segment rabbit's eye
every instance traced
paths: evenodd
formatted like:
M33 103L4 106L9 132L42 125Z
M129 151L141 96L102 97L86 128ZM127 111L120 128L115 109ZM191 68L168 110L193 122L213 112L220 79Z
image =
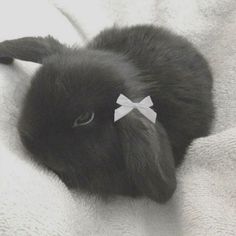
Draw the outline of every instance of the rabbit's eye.
M76 118L73 124L73 128L75 128L79 126L83 126L87 125L93 121L95 114L96 113L90 112L86 112L82 114Z

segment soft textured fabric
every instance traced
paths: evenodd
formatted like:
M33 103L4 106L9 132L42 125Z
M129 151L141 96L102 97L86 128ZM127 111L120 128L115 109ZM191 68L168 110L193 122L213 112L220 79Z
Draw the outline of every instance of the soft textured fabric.
M96 197L86 195L79 192L70 192L57 176L33 162L20 144L15 126L23 95L33 74L39 65L18 61L12 66L0 65L0 223L0 236L27 235L36 236L76 236L80 235L89 236L126 236L182 235L191 236L200 235L236 235L236 127L236 70L235 66L236 56L236 2L232 0L213 0L205 1L183 0L179 1L171 0L102 0L50 0L25 0L17 1L1 1L0 16L0 22L1 30L0 41L7 39L29 36L43 36L50 34L65 43L83 45L101 30L114 24L123 25L129 25L147 23L164 26L186 37L195 44L210 62L214 77L214 90L216 109L216 117L211 135L194 141L189 149L183 164L177 171L178 183L178 188L172 199L166 205L160 205L147 199L134 200L129 198L117 197L105 203Z

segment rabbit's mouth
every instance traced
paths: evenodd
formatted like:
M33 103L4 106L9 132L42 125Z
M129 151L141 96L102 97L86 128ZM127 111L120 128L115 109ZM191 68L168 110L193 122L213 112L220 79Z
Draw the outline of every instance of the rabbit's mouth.
M72 178L68 177L68 175L64 172L52 169L51 169L64 183L67 187L72 188L75 186L75 181L72 181Z
M49 168L51 171L55 173L68 188L73 188L71 189L77 188L80 184L78 182L78 177L74 175L71 173L69 173L64 170L56 170L52 168Z

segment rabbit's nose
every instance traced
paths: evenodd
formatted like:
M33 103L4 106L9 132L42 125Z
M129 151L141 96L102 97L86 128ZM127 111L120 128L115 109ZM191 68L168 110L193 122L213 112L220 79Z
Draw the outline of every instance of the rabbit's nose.
M42 159L42 164L44 165L53 171L58 173L62 173L66 172L66 166L62 161L62 160L53 154L51 155L45 155L44 153L44 157Z
M20 131L20 138L23 145L26 149L32 153L33 153L37 152L38 146L35 139L28 133L25 131Z

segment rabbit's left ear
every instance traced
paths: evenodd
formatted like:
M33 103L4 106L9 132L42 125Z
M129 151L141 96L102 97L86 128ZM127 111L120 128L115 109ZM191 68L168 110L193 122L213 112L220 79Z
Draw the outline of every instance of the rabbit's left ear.
M176 188L176 182L174 160L168 138L163 127L159 124L154 125L150 121L143 117L138 117L132 112L119 122L119 128L120 132L126 168L127 173L130 179L135 185L139 192L155 201L160 203L165 202L172 196Z
M18 59L26 61L29 61L42 64L44 58L48 57L61 51L65 48L65 46L51 36L47 36L49 37L26 37L18 39L12 40L7 40L0 43L0 63L9 64L13 63L13 59Z

